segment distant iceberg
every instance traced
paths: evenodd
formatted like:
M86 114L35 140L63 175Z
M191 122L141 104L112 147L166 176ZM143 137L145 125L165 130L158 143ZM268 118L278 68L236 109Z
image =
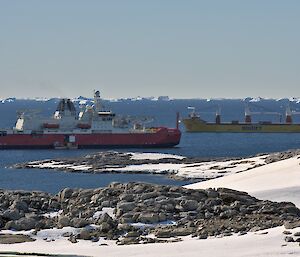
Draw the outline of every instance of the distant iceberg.
M16 98L8 98L1 100L1 102L2 104L7 103L11 103L16 101Z

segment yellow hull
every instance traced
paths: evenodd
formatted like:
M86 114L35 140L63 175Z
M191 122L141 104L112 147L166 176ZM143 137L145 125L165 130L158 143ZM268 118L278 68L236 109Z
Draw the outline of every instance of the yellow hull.
M252 124L246 123L237 123L239 124L225 123L218 124L214 123L207 123L199 119L195 118L189 118L183 120L185 127L187 132L209 132L232 133L300 133L300 124L270 124L250 123Z

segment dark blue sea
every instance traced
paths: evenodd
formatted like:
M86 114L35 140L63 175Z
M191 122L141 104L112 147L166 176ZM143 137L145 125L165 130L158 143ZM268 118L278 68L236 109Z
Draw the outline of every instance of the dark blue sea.
M94 150L0 150L0 188L11 189L40 190L55 193L66 187L96 188L108 185L112 181L126 182L133 181L141 181L150 183L180 185L188 183L187 181L176 181L160 175L116 174L99 174L67 173L51 170L20 170L9 168L12 164L33 160L37 160L61 157L71 157L99 151ZM217 133L186 133L181 126L182 134L181 144L174 148L160 149L121 149L120 151L156 152L169 153L191 157L240 157L264 153L300 148L300 134L263 134L255 133L251 134L227 133L223 134ZM156 117L152 125L160 125L174 127L175 123L176 111L180 112L182 117L188 115L187 106L196 106L203 118L209 121L213 120L216 106L220 106L222 110L222 117L223 121L243 120L245 100L214 100L208 101L204 99L194 100L183 100L155 101L144 99L139 101L125 100L114 102L105 101L105 105L117 113L140 116L144 115ZM41 111L41 115L50 115L56 107L57 98L44 102L29 100L17 100L0 103L0 127L10 127L14 125L16 117L16 111L23 109L37 109ZM289 102L285 99L279 100L269 100L259 99L259 101L252 104L253 111L269 112L274 111L284 114L285 106ZM278 121L278 115L260 115L259 117L253 116L254 121L263 121L267 120ZM290 108L299 112L300 104L293 102ZM300 122L300 118L295 115L294 122Z

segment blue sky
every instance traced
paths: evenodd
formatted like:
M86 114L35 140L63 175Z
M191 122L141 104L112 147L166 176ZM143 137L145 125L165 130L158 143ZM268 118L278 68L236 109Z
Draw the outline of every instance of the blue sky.
M24 97L44 96L48 97L55 96L72 97L80 95L89 96L95 88L100 90L105 98L167 95L178 98L211 97L227 97L234 98L250 96L277 97L299 96L300 80L299 74L300 64L300 1L292 0L253 0L249 1L219 0L204 1L182 0L121 0L99 1L53 0L49 1L29 0L2 0L0 6L0 98L11 96Z

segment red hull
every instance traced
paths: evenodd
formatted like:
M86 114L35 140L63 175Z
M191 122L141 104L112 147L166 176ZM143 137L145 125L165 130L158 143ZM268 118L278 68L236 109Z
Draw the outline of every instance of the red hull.
M160 128L156 132L130 133L119 134L105 133L83 134L32 134L8 134L0 137L0 149L34 148L55 148L55 146L66 146L68 141L65 139L71 136L75 136L75 142L72 142L72 145L81 148L94 148L117 147L171 147L180 143L181 133L178 129Z

